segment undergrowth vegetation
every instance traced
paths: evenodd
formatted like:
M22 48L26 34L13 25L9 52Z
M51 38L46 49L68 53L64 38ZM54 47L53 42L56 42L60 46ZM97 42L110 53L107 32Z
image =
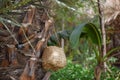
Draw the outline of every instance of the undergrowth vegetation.
M95 67L94 63L95 63L94 61L93 64L92 64L88 66L83 66L82 64L78 64L73 62L70 60L69 61L68 59L67 64L65 68L60 70L56 72L53 72L51 77L50 80L94 80L94 65ZM120 70L118 68L114 67L110 67L110 71L112 72L107 71L107 72L102 74L101 80L120 80Z

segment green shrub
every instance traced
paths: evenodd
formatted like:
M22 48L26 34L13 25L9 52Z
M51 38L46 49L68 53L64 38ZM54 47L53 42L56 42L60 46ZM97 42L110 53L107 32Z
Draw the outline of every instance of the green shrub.
M67 64L65 68L60 70L56 72L52 72L52 74L50 78L50 80L94 80L94 70L95 66L92 65L94 64L89 65L89 67L87 66L83 66L79 64L75 64L71 62L73 61L68 60ZM111 73L107 72L106 73L102 73L101 80L120 80L120 69L113 67L110 68L110 69L112 72Z
M50 80L93 80L94 78L94 70L92 69L90 69L86 67L82 67L82 66L78 64L73 64L69 59L67 66L63 69L60 70L56 72L53 72L51 77Z

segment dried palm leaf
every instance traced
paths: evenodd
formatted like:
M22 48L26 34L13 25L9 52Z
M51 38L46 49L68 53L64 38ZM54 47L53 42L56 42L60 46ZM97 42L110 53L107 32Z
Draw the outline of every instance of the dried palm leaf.
M105 22L108 26L109 25L113 24L113 21L117 21L115 20L119 17L117 16L120 16L120 0L106 0L105 4L104 2L103 13L105 17ZM120 23L120 20L119 21Z

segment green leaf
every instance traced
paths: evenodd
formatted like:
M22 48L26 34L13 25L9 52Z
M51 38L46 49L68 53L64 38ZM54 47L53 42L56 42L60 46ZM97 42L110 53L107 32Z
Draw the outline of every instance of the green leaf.
M57 33L59 37L59 38L68 39L70 35L71 32L67 30L63 30L65 31L61 31Z
M109 56L114 52L118 50L120 50L120 46L119 46L115 48L114 48L107 52L108 53L104 56L104 60L105 62L108 56Z
M84 27L86 24L87 23L82 23L84 24L81 24L73 30L73 31L70 36L70 44L74 50L76 48L79 46L79 39Z
M101 58L99 50L95 47L93 45L93 50L95 54L97 62L100 62L101 60Z
M101 38L100 33L98 29L95 25L91 23L87 23L85 26L84 30L87 34L88 38L89 36L91 40L94 44L96 44L100 46L101 42Z
M73 49L77 48L80 44L79 43L80 40L79 40L81 36L82 33L87 33L87 36L90 37L91 41L95 44L99 45L100 47L101 43L101 38L100 33L98 29L94 24L90 23L84 23L82 24L81 24L73 30L73 31L70 36L70 43Z
M55 43L50 40L48 40L47 45L50 46L56 46L56 43Z
M51 35L49 41L48 40L48 45L58 45L59 44L57 36L53 35Z

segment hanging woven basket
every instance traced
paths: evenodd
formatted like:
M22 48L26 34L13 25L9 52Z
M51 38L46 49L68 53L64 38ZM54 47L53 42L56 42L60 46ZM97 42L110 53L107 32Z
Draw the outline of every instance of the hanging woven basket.
M51 70L55 71L64 67L65 67L66 63L66 57L63 49L55 46L50 46L46 48L45 49L42 56L42 65L45 70Z

